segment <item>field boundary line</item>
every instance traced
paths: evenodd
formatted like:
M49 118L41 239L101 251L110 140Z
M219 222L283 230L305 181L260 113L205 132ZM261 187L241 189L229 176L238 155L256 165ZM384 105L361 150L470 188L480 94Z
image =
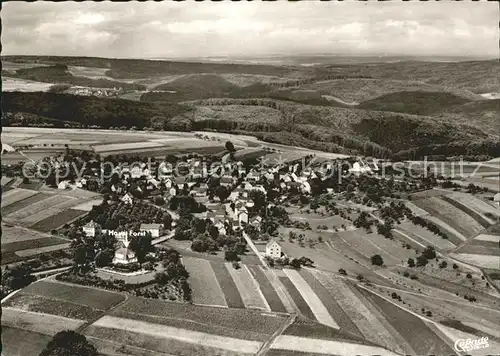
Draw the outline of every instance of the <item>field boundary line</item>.
M269 281L275 290L283 304L288 313L291 314L295 313L295 314L299 313L298 308L293 300L286 290L286 289L281 282L278 277L271 268L259 266L263 272L265 276Z
M153 356L177 356L171 354L155 351L135 346L130 345L126 345L127 348L135 349L144 351ZM97 338L99 337L85 335L86 338L92 340L99 340L99 342L103 342L112 344L117 345L123 346L123 344L119 343L118 342L105 339ZM130 356L122 353L113 353L115 354L109 356Z
M260 350L256 353L256 356L261 356L266 354L268 350L269 350L276 339L278 337L284 333L288 327L289 327L294 323L297 317L297 314L291 314L285 323L279 328L275 331L267 341L263 343Z
M254 286L258 292L265 305L266 309L264 309L268 312L270 312L272 311L269 304L266 299L261 289L259 284L251 272L247 265L243 265L243 268L245 268L247 272L252 279L252 282Z

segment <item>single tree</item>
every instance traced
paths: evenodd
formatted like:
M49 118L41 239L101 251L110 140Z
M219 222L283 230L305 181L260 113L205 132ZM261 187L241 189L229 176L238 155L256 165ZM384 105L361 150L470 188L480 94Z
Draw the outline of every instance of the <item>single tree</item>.
M372 265L381 266L384 264L383 258L380 255L376 254L371 257L371 261Z
M68 331L61 331L54 335L52 339L42 351L39 356L97 356L99 355L96 348L92 344L88 342L84 335L82 335L74 331L66 330Z

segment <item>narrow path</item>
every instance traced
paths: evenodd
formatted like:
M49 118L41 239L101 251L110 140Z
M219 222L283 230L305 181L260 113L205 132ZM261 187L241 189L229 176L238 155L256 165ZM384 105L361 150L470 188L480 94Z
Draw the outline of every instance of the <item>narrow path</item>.
M292 325L295 320L297 316L296 314L291 314L287 321L287 322L282 325L279 329L275 331L267 341L262 345L260 349L256 354L256 356L261 356L266 354L267 352L271 347L273 343L276 339L278 337L291 325Z
M255 245L246 232L243 231L242 234L243 236L250 248L259 259L261 262L264 268L267 268L267 264L265 259L262 255L257 249Z
M101 318L109 314L127 302L128 302L129 298L128 294L124 293L121 295L125 295L125 299L111 308L107 310L105 310L95 318L88 320L82 325L78 327L75 331L83 334L84 330Z

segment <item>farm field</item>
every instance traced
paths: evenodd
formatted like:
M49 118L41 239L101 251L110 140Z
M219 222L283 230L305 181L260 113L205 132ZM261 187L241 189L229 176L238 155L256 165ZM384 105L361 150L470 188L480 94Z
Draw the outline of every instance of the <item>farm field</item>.
M497 208L485 201L473 195L457 192L455 192L449 196L449 197L458 201L470 207L471 208L483 213L484 214L488 213L496 216L500 216L500 212Z
M421 208L429 212L434 217L438 218L458 231L465 237L469 238L477 234L485 228L475 220L472 217L461 210L437 197L432 197L427 199L417 200L414 203Z
M493 220L486 216L479 210L474 207L470 206L470 204L453 198L452 196L443 196L441 199L454 206L461 210L470 216L485 228L488 228L489 226L495 224Z
M113 312L126 312L133 315L144 315L154 317L158 317L170 325L176 327L204 331L213 334L250 340L264 341L278 329L288 319L286 317L265 313L261 311L244 309L231 309L202 306L131 297L129 300Z
M414 215L418 216L422 216L429 215L429 213L425 210L419 207L415 204L410 201L405 201L405 205L411 210Z
M198 304L213 306L228 307L225 298L215 274L211 267L210 262L202 259L191 257L183 257L182 261L186 269L189 273L188 281L192 288L192 295L193 303Z
M371 303L376 307L409 344L416 354L421 355L450 355L455 352L437 335L418 317L396 306L385 299L362 288L358 288L359 292Z
M67 330L73 330L84 324L85 321L46 314L25 311L2 306L2 327L5 326L28 331L52 336L53 335L60 331Z
M500 247L498 243L487 241L473 240L466 244L462 246L455 251L457 253L463 253L483 255L488 255L497 256L500 260Z
M246 265L252 275L255 279L260 287L262 293L270 308L274 312L287 312L281 299L272 284L263 271L261 266L255 265Z
M284 252L289 256L295 257L306 256L310 258L314 261L314 266L319 270L336 273L341 269L346 270L347 274L352 276L361 275L373 282L384 284L389 283L377 275L373 270L370 260L348 244L342 240L338 238L338 234L326 233L315 233L311 231L302 231L294 229L299 233L305 233L306 238L310 236L317 240L317 236L321 236L324 242L318 244L312 248L308 246L301 248L297 242L291 243L286 239L280 243ZM280 227L279 232L286 232L285 237L290 229Z
M292 313L296 311L286 292L286 289L279 279L276 273L267 268L261 268L265 276L269 280L271 285L276 292L284 307L287 312ZM269 300L268 298L269 303L271 303Z
M444 239L425 228L421 226L416 225L409 221L404 221L399 225L397 226L397 230L402 232L420 243L424 246L428 246L429 245L433 246L438 250L442 250L447 251L456 248L456 245L447 239Z
M470 304L466 301L454 301L447 299L440 299L424 295L418 295L403 291L398 291L398 294L402 296L402 300L406 303L404 307L418 314L422 314L422 307L426 310L431 311L433 315L432 319L438 321L453 320L460 321L461 323L474 325L474 329L479 330L494 336L499 333L496 330L496 321L500 314L498 310L479 308ZM380 289L379 294L385 294L388 298L393 290L388 290Z
M476 236L474 240L477 241L481 241L492 242L498 244L500 243L500 237L499 235L481 234L477 236Z
M53 85L53 84L28 80L16 78L11 78L2 76L2 91L8 92L9 91L29 92L48 91Z
M2 239L1 237L2 250L4 247L4 245L8 245L12 243L25 241L36 240L47 237L47 235L31 230L3 223L2 224Z
M92 336L117 341L155 351L172 353L178 355L194 355L219 353L223 352L228 355L253 354L257 352L261 346L261 342L214 335L191 330L181 329L159 324L110 316L104 316L93 324L86 332Z
M2 325L2 332L1 336L2 340L2 352L4 355L15 356L39 356L40 353L46 346L51 339L51 336L43 334L27 331L6 326L7 325Z
M498 256L490 255L477 254L465 253L453 253L449 256L466 263L468 263L478 267L490 269L500 270L500 262Z
M65 301L86 306L97 309L107 310L125 300L125 296L119 293L102 290L98 289L59 282L54 282L45 280L34 283L22 290L24 294L41 296L56 300Z
M343 280L329 274L320 272L313 272L313 274L332 296L366 340L383 346L394 351L402 353L412 354L411 350L408 346L404 347L406 343L402 340L384 318L377 317L377 313L370 309L370 305Z
M234 268L231 263L226 263L225 265L235 284L239 292L243 302L246 308L264 310L269 311L271 310L261 291L259 286L251 274L246 265L242 265L238 270Z
M481 280L481 275L478 273L470 272L467 270L459 269L455 272L453 277L453 272L441 271L435 266L424 267L426 268L422 270L420 269L414 270L412 274L415 274L418 278L418 285L422 290L427 286L432 287L441 291L445 291L454 296L458 291L460 297L467 295L474 295L477 299L477 303L481 303L487 305L495 305L499 301L495 298L499 297L498 293L490 287L486 287L486 281ZM396 268L402 274L408 269L402 268ZM466 278L467 273L471 274L472 278ZM456 275L460 272L460 276Z
M104 313L104 310L94 308L84 305L58 299L53 299L39 295L27 294L21 292L16 294L5 302L1 307L9 307L30 312L35 312L54 315L68 318L84 320L91 320L98 317L100 314Z
M283 284L298 310L303 316L309 319L316 321L316 318L313 312L309 306L307 302L299 291L288 277L283 272L283 275L278 275L279 280Z
M435 216L429 216L431 215L424 217L424 220L427 220L435 224L439 229L442 232L447 236L449 241L456 245L459 245L468 239L465 236L454 228L443 221L439 218Z
M77 199L72 197L67 197L60 195L53 195L43 200L33 203L29 206L25 208L20 209L4 217L11 219L15 221L26 222L27 224L34 223L38 221L36 215L41 212L47 211L48 208L54 208L59 206L63 209L67 207L71 207L77 203ZM46 217L50 216L50 214L47 216L43 216L40 220L44 219Z
M321 323L325 325L329 326L333 328L339 329L339 325L333 318L329 311L325 306L320 298L316 294L308 283L297 271L289 269L284 269L284 273L290 280L297 289L311 310L314 315L316 320Z
M49 232L60 227L76 218L86 214L88 212L86 211L70 209L60 211L59 209L50 209L51 216L43 219L30 226L34 230L45 232Z
M12 204L35 195L37 192L29 190L21 189L15 188L17 189L10 190L2 194L2 200L1 205L2 209Z
M229 308L245 308L245 305L243 301L239 291L232 277L227 268L233 268L232 266L228 267L222 262L211 261L210 264L214 272L223 293L226 301Z
M325 306L329 313L338 325L341 331L347 332L350 334L358 336L362 339L362 335L357 327L348 316L335 300L336 296L331 295L324 285L321 284L317 278L313 275L311 271L302 270L300 274L307 283Z
M112 78L107 76L106 73L109 69L109 68L86 67L80 66L68 66L68 72L72 74L73 76L77 76L84 77L92 79L100 79L115 80Z
M288 352L292 352L297 351L302 352L298 355L303 355L304 352L307 355L315 354L347 356L352 355L379 355L396 356L399 354L383 349L382 347L365 345L356 343L350 343L343 341L326 340L287 335L279 335L273 342L270 349L284 350Z

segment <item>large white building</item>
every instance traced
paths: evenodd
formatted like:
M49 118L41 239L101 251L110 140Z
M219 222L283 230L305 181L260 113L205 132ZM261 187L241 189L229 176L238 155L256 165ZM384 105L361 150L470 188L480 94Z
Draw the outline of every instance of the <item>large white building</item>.
M97 223L93 221L90 221L90 222L83 226L83 231L87 237L94 237L99 233L102 231L100 224Z
M150 232L152 237L153 238L157 238L162 235L163 235L164 229L163 224L151 223L153 224L141 224L140 229L141 232Z
M280 245L274 240L271 240L267 243L266 248L266 256L273 258L280 258L282 254L282 250Z

